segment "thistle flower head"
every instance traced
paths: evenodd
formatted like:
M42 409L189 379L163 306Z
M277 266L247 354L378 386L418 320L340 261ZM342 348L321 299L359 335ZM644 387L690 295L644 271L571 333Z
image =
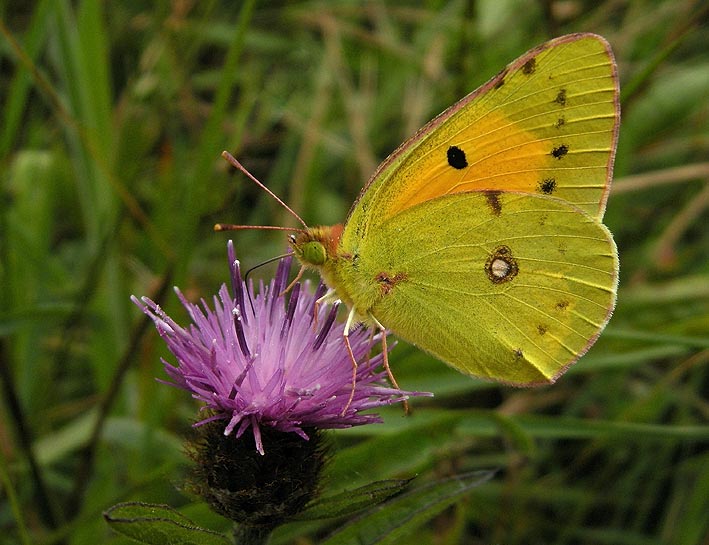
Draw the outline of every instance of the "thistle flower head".
M180 326L149 298L131 298L151 319L177 361L176 366L163 359L164 368L171 380L167 383L191 392L212 414L195 425L218 420L226 421L224 434L239 437L251 429L258 452L264 453L261 431L264 426L283 432L293 432L307 440L306 428L343 428L381 421L377 414L361 414L365 410L402 401L411 395L428 395L399 390L386 385L384 371L380 369L382 354L368 357L373 345L379 342L381 333L373 336L362 328L350 332L349 339L358 365L352 401L347 405L352 389L352 363L343 339L344 326L336 321L337 305L316 307L315 301L326 291L322 284L311 294L307 284L295 284L288 297L283 295L291 263L290 257L281 260L275 278L266 286L260 282L258 293L242 279L233 244L229 240L228 251L232 294L224 284L209 306L203 299L200 305L188 302L178 288L174 288L193 322L186 328Z

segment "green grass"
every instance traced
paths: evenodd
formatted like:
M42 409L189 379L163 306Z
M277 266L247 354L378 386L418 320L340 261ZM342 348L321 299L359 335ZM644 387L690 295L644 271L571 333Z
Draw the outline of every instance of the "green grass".
M596 346L553 387L519 391L466 378L401 342L391 360L402 387L436 392L434 401L415 401L412 417L385 410L386 424L334 433L337 449L327 483L334 491L380 479L418 475L420 480L481 468L499 467L498 474L417 532L419 543L691 545L703 542L709 530L709 366L709 70L707 5L699 1L539 2L517 0L398 2L369 1L303 2L40 1L0 3L0 389L0 543L127 543L109 530L100 513L118 501L139 500L173 505L208 528L226 530L229 525L177 490L185 462L180 443L197 410L187 394L158 384L165 348L128 296L149 294L182 322L187 319L168 288L177 284L193 299L210 296L227 277L224 235L211 232L216 221L261 225L292 225L292 219L259 189L228 169L219 152L228 149L311 224L339 222L379 161L430 118L499 71L509 61L552 36L579 31L599 32L612 43L620 70L623 111L614 185L605 219L620 246L621 276L617 311ZM232 234L245 268L283 252L282 233L243 232ZM336 523L295 524L279 530L275 543L318 543Z

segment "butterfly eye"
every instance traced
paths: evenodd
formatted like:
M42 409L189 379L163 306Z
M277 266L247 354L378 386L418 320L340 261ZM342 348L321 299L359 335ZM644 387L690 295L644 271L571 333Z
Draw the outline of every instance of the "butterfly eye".
M317 266L322 265L326 262L327 258L325 247L319 242L313 240L302 245L302 260L306 263Z
M290 244L295 244L296 242L296 236L293 234L292 234L288 236L288 240Z

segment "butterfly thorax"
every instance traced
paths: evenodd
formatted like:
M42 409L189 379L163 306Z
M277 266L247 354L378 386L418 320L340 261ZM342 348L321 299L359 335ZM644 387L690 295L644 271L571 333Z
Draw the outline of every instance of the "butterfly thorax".
M358 247L347 246L342 238L344 227L341 223L333 226L320 226L306 229L299 234L291 237L289 242L296 256L305 268L316 270L331 291L330 300L338 299L354 310L357 321L372 324L371 318L376 316L375 306L382 297L382 282L389 280L389 275L376 269L376 261L360 258ZM374 269L368 267L367 263L374 264Z

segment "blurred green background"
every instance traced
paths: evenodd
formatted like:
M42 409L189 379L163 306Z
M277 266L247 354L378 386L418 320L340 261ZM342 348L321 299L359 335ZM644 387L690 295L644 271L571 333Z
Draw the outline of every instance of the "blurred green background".
M101 511L122 500L170 503L203 525L225 531L230 525L178 491L185 460L180 443L198 409L187 393L161 385L163 342L127 297L150 294L182 324L187 318L169 288L178 284L192 300L211 296L228 277L224 235L211 232L214 222L292 226L283 209L219 158L227 148L311 224L340 222L377 163L427 120L478 86L527 49L555 36L580 30L603 34L613 46L620 71L623 112L615 179L605 221L614 233L620 250L621 276L617 311L599 342L555 386L523 391L469 379L401 342L392 352L392 366L402 387L436 392L433 400L416 400L412 417L388 410L385 424L332 433L338 451L330 466L325 489L340 490L378 479L419 474L419 480L480 468L500 467L497 476L418 530L419 544L700 544L707 538L709 505L709 118L709 10L705 1L567 0L227 2L214 0L132 1L113 2L50 0L0 4L0 543L124 543L102 521ZM245 268L283 252L283 233L231 233ZM338 522L283 527L273 543L318 543Z

